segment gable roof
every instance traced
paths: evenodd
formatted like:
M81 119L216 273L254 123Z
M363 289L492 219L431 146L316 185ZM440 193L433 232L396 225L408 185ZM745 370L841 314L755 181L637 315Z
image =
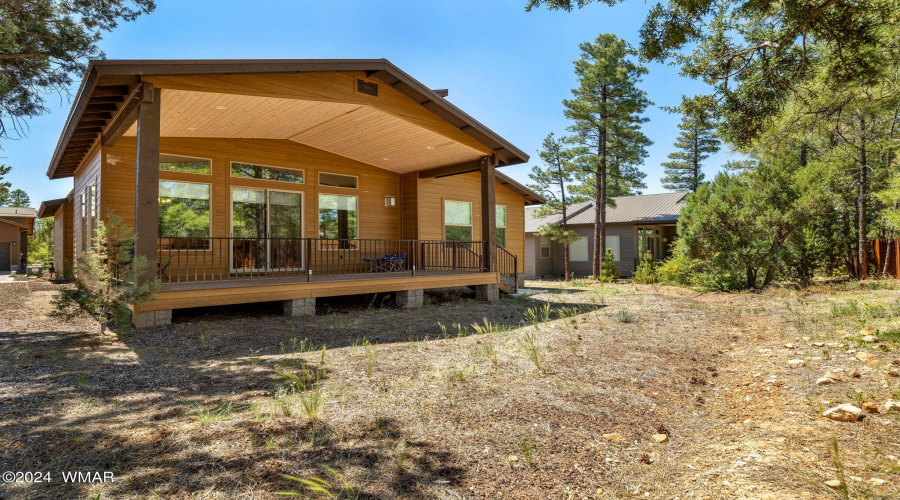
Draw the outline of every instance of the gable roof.
M0 206L0 217L27 218L33 218L36 216L36 212L34 208L28 207L4 207Z
M686 192L669 193L613 197L617 207L607 207L606 214L606 220L607 224L632 223L670 223L676 221L680 212ZM594 223L594 201L589 201L569 205L568 224L573 225L585 225ZM561 222L561 213L541 218L535 216L537 208L527 207L525 214L525 233L536 233L543 225Z
M120 115L125 116L126 102L133 102L133 94L143 78L185 75L243 75L342 72L362 72L370 78L375 78L404 95L456 129L457 133L475 140L490 150L501 166L520 164L528 161L528 155L445 99L446 92L430 89L385 59L291 59L287 60L96 60L90 62L77 94L47 171L48 178L54 179L72 176L74 171L100 137Z

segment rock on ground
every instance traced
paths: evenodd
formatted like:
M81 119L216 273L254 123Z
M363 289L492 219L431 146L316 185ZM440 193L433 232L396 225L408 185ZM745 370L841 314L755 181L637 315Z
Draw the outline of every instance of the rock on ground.
M843 422L853 422L857 421L863 417L863 410L851 404L842 404L824 412L823 416L832 420Z

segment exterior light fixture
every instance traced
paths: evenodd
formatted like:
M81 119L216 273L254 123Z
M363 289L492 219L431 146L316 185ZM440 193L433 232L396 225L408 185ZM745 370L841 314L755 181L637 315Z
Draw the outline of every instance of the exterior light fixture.
M384 199L384 203L385 207L392 207L396 206L396 201L395 196L391 195L386 195Z
M222 110L227 109L227 106L222 105L220 106L216 106L217 111L218 110Z

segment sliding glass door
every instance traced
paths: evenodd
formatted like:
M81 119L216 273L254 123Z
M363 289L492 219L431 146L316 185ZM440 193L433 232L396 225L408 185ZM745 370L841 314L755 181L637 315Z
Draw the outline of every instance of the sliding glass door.
M252 188L233 187L232 192L232 272L263 272L277 270L298 270L302 268L302 193Z

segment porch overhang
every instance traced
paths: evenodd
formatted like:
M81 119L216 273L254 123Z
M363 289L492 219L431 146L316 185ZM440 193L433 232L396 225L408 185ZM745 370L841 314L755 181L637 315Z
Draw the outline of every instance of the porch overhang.
M214 137L287 139L400 173L477 163L489 155L499 167L527 162L529 156L448 101L445 91L433 91L384 59L363 60L233 60L91 61L46 174L52 179L71 177L98 140L109 146L123 136L135 135L137 111L145 87L151 86L161 92L161 137Z

